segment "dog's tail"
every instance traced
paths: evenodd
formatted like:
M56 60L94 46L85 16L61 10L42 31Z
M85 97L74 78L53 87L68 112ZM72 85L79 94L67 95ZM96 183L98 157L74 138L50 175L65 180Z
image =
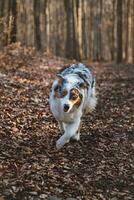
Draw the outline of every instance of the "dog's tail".
M94 77L91 85L91 88L89 88L87 100L86 113L91 112L95 109L97 102L96 91L95 87L96 81Z

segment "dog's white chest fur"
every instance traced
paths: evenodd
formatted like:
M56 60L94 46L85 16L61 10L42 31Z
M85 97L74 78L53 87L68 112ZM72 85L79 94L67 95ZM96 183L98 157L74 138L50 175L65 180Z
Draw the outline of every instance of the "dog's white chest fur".
M95 86L95 82L93 77L89 69L84 65L80 63L81 64L74 64L64 69L57 75L57 79L53 82L52 89L50 93L49 104L50 102L50 108L56 120L58 121L60 129L63 134L57 142L56 146L59 149L72 138L79 140L80 136L80 124L82 115L86 112L90 111L90 112L94 109L96 105Z

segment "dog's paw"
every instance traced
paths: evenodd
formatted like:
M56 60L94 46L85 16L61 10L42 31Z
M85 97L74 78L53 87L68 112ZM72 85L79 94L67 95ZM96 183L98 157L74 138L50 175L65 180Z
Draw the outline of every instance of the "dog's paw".
M56 147L59 151L63 146L63 145L59 139L56 143Z
M56 147L58 150L62 148L65 144L69 142L70 141L63 136L65 135L62 136L58 139L56 143Z
M76 133L73 137L72 135L72 139L76 140L77 141L81 140L80 139L80 133Z

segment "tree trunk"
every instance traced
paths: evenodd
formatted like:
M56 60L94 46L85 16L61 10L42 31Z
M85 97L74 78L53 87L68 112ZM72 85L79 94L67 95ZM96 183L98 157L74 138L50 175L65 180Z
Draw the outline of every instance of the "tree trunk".
M82 27L82 0L79 0L77 4L77 21L78 19L77 26L77 34L79 46L79 60L80 58L80 61L83 56L82 41L82 30L83 32Z
M35 37L35 44L37 49L40 50L41 48L41 38L40 23L40 17L39 19L40 13L40 1L34 0L34 23Z
M0 3L0 39L1 37L0 42L0 49L2 49L4 45L3 43L4 35L3 33L4 29L3 21L4 11L4 0L1 0Z
M25 0L18 0L17 3L17 22L16 20L17 26L17 41L19 41L22 45L26 45L27 44L26 35L26 31L27 27L26 26L26 11L25 6L26 8L25 4Z
M64 0L64 4L66 13L66 57L69 58L73 58L74 54L74 29L73 20L72 5L72 0L67 0L69 1Z
M123 4L122 0L117 0L117 60L116 58L117 63L121 63L122 61L122 4Z
M134 1L133 0L132 11L132 38L134 38ZM134 39L132 41L132 62L134 65Z
M10 0L11 2L11 15L13 20L12 21L11 31L10 36L10 43L16 42L16 37L17 29L16 25L17 11L17 5L16 0Z
M74 37L74 40L73 38L74 42L74 46L73 49L74 53L74 57L78 60L82 59L80 57L80 46L79 41L78 28L78 24L79 26L78 21L78 0L72 2L73 4L73 25L74 35L73 33Z
M27 46L33 46L35 45L35 41L34 37L35 39L34 24L34 4L33 0L25 0L25 3L26 7L25 5L26 11L25 9L26 13L26 23L25 21L26 25L26 34Z
M127 63L128 59L128 45L129 41L128 43L129 29L129 19L130 5L130 0L127 0L126 4L126 8L123 9L126 9L125 24L125 39L124 44L125 42L124 46L125 44L125 60Z

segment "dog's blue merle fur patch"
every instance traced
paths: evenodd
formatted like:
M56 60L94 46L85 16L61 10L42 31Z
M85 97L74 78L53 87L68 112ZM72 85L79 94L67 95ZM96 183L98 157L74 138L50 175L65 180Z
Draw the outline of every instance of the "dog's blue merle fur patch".
M82 83L86 83L84 84L87 85L87 88L90 84L92 88L93 87L94 81L94 79L91 72L84 64L80 63L79 64L75 64L67 66L60 71L60 73L63 77L70 74L74 74L78 75L78 76L80 79L80 83L78 83L78 85L79 87L81 83L82 86Z

